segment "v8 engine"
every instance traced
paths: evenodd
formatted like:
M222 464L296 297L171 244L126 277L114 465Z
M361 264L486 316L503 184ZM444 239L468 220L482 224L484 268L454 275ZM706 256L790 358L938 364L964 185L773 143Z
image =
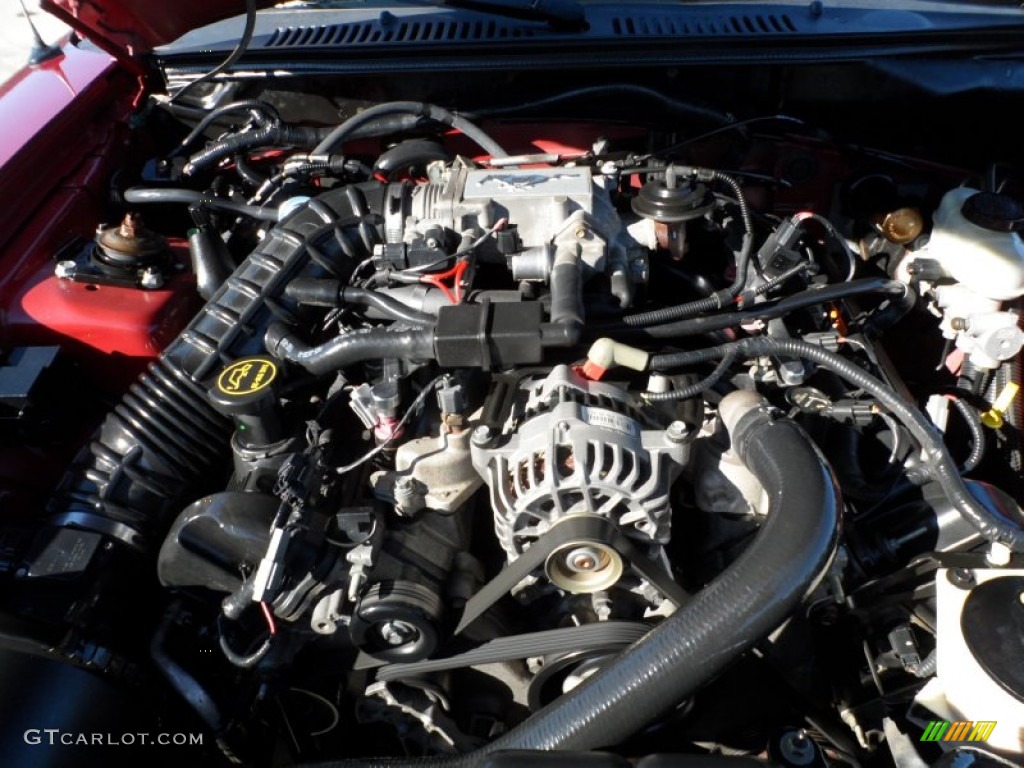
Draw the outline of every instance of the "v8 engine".
M777 133L753 136L726 121L694 144L622 125L489 124L489 131L438 106L380 105L334 127L285 130L279 114L255 101L229 107L242 123L197 149L197 134L170 142L116 198L127 219L67 253L45 285L64 301L91 290L111 299L197 289L204 302L77 449L42 518L9 554L12 611L57 631L61 656L130 684L136 672L149 677L161 716L198 720L214 746L202 758L264 766L345 757L347 765L513 766L522 750L566 751L565 764L671 766L959 765L968 753L995 766L1024 753L1021 473L1020 302L1024 289L1018 178L986 179L913 159ZM929 738L934 722L999 722L984 744L963 745ZM259 154L247 140L270 125L289 140ZM582 129L591 143L571 148Z

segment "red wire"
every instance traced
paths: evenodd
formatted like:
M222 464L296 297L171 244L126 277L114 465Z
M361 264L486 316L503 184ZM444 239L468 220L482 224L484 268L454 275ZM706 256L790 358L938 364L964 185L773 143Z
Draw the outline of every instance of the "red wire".
M452 305L460 303L463 297L463 291L462 278L468 267L468 261L461 261L447 271L420 277L420 282L432 285L440 289ZM454 293L442 281L449 278L453 278Z
M260 606L268 625L269 633L271 637L275 636L277 631L273 615L268 605L265 601L261 601Z

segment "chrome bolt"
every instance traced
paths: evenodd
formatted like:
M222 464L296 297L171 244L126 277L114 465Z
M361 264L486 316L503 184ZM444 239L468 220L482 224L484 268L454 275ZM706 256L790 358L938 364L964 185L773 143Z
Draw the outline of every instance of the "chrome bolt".
M399 620L392 620L381 625L379 631L382 638L388 645L395 646L401 646L413 639L418 635L418 631L415 626L407 622Z
M666 428L665 436L668 441L674 443L682 443L688 436L690 431L688 426L685 422L679 421L674 421Z
M62 260L56 264L54 272L56 277L59 279L73 279L77 269L77 265L75 261L71 260Z
M142 271L139 280L140 286L145 289L152 290L161 288L164 284L164 277L160 271L152 267L148 267Z
M492 432L491 428L485 425L480 425L473 430L471 439L474 445L482 447L487 446L490 442L492 438Z
M599 567L601 560L601 555L599 551L591 547L578 547L567 554L566 559L566 563L570 570L581 573L590 572L595 570Z

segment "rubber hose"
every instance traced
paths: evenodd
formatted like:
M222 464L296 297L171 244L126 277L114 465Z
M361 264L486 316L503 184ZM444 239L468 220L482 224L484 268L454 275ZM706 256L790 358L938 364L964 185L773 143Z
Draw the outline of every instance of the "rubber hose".
M866 278L845 283L833 284L805 290L774 302L765 302L744 310L682 320L644 328L632 328L617 326L598 329L604 334L613 334L620 339L660 339L699 335L713 331L742 326L758 320L768 320L783 317L794 311L859 295L878 293L892 294L899 296L883 312L887 312L892 307L898 307L902 317L914 304L916 296L910 287L904 283L883 278ZM885 328L897 319L890 313L885 320Z
M902 293L894 296L883 306L876 310L864 323L862 329L864 336L870 339L876 339L880 337L890 328L907 315L917 302L917 294L912 287L904 283L899 283L905 287Z
M193 155L183 169L184 175L192 175L202 169L227 157L261 146L275 146L285 144L297 146L309 146L325 139L334 129L327 127L295 126L277 123L254 130L225 137ZM347 139L369 138L451 125L419 114L384 114L360 122L348 135ZM464 126L466 121L459 119L459 124Z
M386 294L367 289L345 285L339 280L300 278L291 282L285 289L285 295L303 305L335 308L348 304L374 308L392 319L419 325L432 325L437 322L437 317L429 313L417 310Z
M239 154L234 157L235 169L241 179L253 187L258 188L266 181L266 177L260 173L250 165L244 155Z
M230 260L230 254L222 238L212 227L207 225L195 228L189 232L188 240L192 269L196 282L196 291L203 300L209 301L224 282L230 275L233 270Z
M434 325L437 321L437 317L429 313L412 308L391 296L376 291L350 286L345 286L341 289L339 298L342 304L354 304L366 307L371 307L394 319L417 325Z
M356 759L321 764L335 768L474 768L489 755L503 750L592 750L621 742L685 699L789 617L826 568L836 543L839 509L838 494L827 466L802 429L792 421L773 421L757 409L741 419L733 436L733 444L743 461L762 484L771 502L767 520L744 553L694 598L590 678L491 743L469 754L428 760L411 758Z
M313 375L323 375L335 372L358 362L375 359L412 359L425 360L434 357L434 328L396 329L391 327L364 329L345 333L318 346L311 346L294 336L285 326L275 323L265 333L265 344L268 352L279 359L298 365Z
M266 221L278 222L278 213L276 209L242 204L219 198L190 189L180 188L157 188L135 187L125 191L123 196L126 203L134 205L143 204L168 203L200 204L206 207L225 211Z
M1002 544L1016 552L1024 552L1024 530L1018 522L996 515L975 499L965 485L958 467L946 448L942 435L919 409L905 401L886 384L839 355L813 344L793 339L775 339L760 337L746 339L691 353L687 352L652 356L648 366L653 370L666 369L705 361L710 353L720 358L734 351L748 359L768 355L809 360L836 373L848 382L866 391L883 404L910 432L925 452L920 465L926 475L938 483L951 503L968 522L988 541Z
M280 123L280 116L276 108L265 102L254 99L246 99L229 103L216 108L211 111L204 117L198 123L181 143L175 153L180 152L186 148L212 124L219 119L228 114L245 111L255 114L263 114L269 123Z
M191 156L181 171L186 176L193 175L203 169L237 153L258 147L287 145L294 146L309 146L320 140L326 129L277 123L250 131L230 135L212 144Z
M424 103L408 101L399 101L380 104L370 107L345 121L331 131L313 150L314 155L328 154L353 136L356 129L380 117L399 114L408 114L440 122L461 132L493 157L508 157L507 153L499 144L473 123L439 106Z
M150 647L150 654L157 668L165 679L184 701L186 701L203 722L215 735L222 731L224 724L219 708L211 696L191 674L172 659L165 647L170 628L180 613L180 607L176 604L162 621L152 639Z
M118 406L109 414L91 444L80 452L57 489L49 507L51 526L80 528L99 532L133 548L144 551L161 542L169 518L218 476L217 470L229 453L230 423L214 410L207 396L210 380L232 359L264 353L263 335L270 322L288 317L281 301L284 287L293 277L338 275L369 256L382 235L372 212L382 209L384 186L374 182L327 191L292 215L286 223L273 228L173 342L130 389Z

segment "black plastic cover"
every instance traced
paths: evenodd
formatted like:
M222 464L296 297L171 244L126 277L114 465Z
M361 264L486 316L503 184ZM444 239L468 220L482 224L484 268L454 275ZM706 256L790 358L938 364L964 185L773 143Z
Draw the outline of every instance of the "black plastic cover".
M540 363L543 355L540 334L543 307L537 302L491 303L486 301L480 304L464 304L445 306L439 311L435 335L435 352L439 366L458 368L477 367L488 370L516 365Z

